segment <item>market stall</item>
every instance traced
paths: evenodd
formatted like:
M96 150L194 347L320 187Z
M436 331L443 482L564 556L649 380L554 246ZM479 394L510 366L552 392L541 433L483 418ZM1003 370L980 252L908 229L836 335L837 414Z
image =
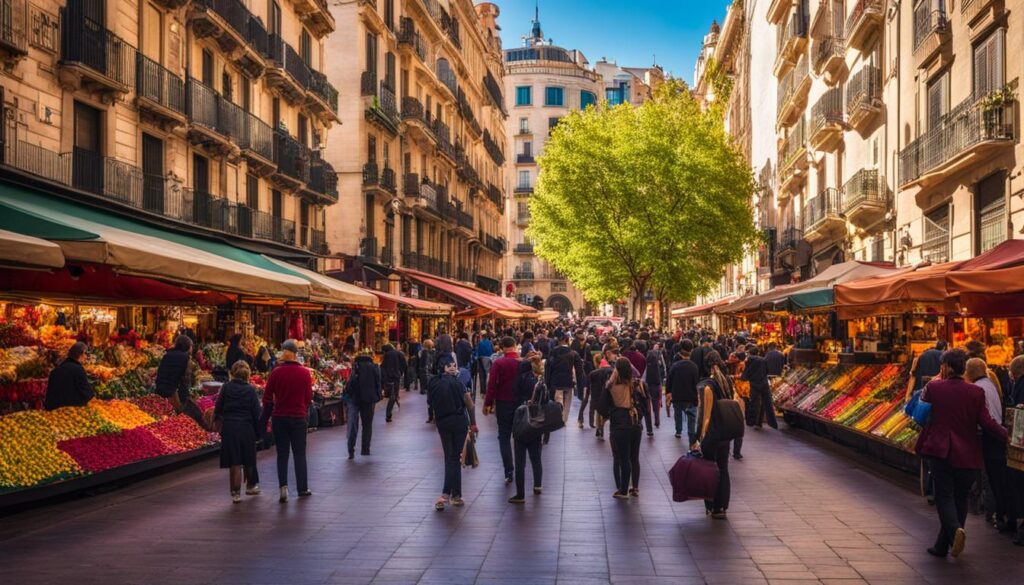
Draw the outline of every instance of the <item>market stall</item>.
M478 323L487 318L496 322L536 318L537 310L507 298L499 296L475 287L468 286L462 283L410 269L395 270L417 290L418 297L430 300L437 299L452 303L457 311L454 316L456 324L470 330L474 321Z
M730 295L714 301L698 305L673 309L671 313L672 318L677 320L678 326L683 327L694 324L699 321L705 326L709 326L713 324L706 318L712 316L717 308L726 306L740 298L736 295Z

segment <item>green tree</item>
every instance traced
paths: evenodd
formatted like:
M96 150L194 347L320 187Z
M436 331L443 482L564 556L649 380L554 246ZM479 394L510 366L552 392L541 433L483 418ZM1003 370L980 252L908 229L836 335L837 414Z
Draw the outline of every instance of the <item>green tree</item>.
M555 128L539 162L541 173L530 203L531 221L528 233L541 256L570 279L591 303L632 297L634 317L645 314L644 294L652 290L659 299L688 300L715 284L727 264L740 260L746 246L755 244L758 234L752 222L751 197L754 181L748 166L725 132L720 114L703 111L684 83L670 79L643 106L598 107L570 114Z

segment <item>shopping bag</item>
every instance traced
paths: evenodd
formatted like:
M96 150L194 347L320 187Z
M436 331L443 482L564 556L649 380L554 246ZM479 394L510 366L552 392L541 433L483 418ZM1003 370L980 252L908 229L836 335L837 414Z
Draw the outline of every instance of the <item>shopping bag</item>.
M924 427L929 422L932 407L931 403L926 402L923 398L924 389L914 393L911 399L905 407L904 412L916 422L919 426Z
M673 494L673 501L680 502L696 499L706 500L713 499L717 490L719 479L719 471L716 463L694 454L688 454L679 458L672 468L668 472Z
M467 436L463 451L461 457L461 463L463 467L471 467L475 468L480 464L475 446L475 435L471 431Z

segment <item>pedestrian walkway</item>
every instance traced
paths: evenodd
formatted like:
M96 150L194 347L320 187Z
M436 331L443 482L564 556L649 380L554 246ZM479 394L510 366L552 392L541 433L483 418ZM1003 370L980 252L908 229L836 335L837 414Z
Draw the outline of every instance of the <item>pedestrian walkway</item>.
M554 435L545 450L544 494L516 507L505 502L512 489L503 483L493 417L480 417L480 468L464 471L465 506L438 513L431 508L442 483L440 445L432 426L426 424L423 396L402 393L403 407L389 426L383 423L383 409L378 409L372 456L347 461L343 429L319 431L310 438L310 483L315 496L306 499L277 503L273 451L260 454L264 494L231 505L226 474L214 459L107 494L59 504L0 519L0 559L5 583L144 584L148 585L360 583L405 584L698 584L829 583L854 584L985 583L1024 573L1024 553L971 516L967 550L958 561L935 559L924 553L938 528L935 513L906 484L859 466L856 458L796 431L748 433L744 460L732 463L733 495L728 522L705 518L702 502L672 503L666 472L683 448L664 425L654 439L643 438L640 499L615 501L609 446L573 426Z

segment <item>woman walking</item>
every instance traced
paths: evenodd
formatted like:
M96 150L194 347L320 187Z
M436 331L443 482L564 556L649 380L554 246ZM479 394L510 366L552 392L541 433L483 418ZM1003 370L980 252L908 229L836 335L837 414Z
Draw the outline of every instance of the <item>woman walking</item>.
M457 363L451 355L446 354L438 357L437 363L443 370L442 374L430 380L428 388L428 403L434 414L435 424L440 437L444 453L444 480L442 493L435 504L436 511L443 511L448 505L463 506L460 457L470 431L477 432L472 397L469 391L458 378L459 370Z
M718 411L720 400L734 400L735 396L731 379L726 373L726 365L717 351L711 350L705 355L705 366L710 376L698 383L698 392L700 408L699 418L700 428L698 441L703 458L716 462L719 472L719 481L715 497L711 500L705 500L706 513L717 519L725 519L731 495L730 477L728 468L730 448L730 442L727 431L723 426L723 419ZM744 426L740 420L740 433Z
M525 463L528 455L532 467L533 481L533 493L539 496L542 492L542 483L543 469L541 459L543 439L540 435L531 440L523 442L514 437L514 461L516 494L508 499L508 503L519 504L525 503ZM544 363L540 352L534 352L521 364L515 391L517 404L546 404L549 399L543 375Z
M234 503L241 502L241 483L244 469L247 496L260 494L258 475L256 471L256 441L260 434L259 424L261 413L260 403L255 389L249 382L251 370L246 361L238 360L231 367L231 379L222 387L214 408L214 420L221 422L220 468L229 470L229 479L231 498Z
M639 451L641 440L641 421L647 405L646 393L643 385L638 378L634 376L634 368L628 358L620 357L616 361L603 398L608 404L606 409L610 423L610 440L613 456L613 470L617 489L612 496L621 500L639 496L638 485L640 468L639 459Z

